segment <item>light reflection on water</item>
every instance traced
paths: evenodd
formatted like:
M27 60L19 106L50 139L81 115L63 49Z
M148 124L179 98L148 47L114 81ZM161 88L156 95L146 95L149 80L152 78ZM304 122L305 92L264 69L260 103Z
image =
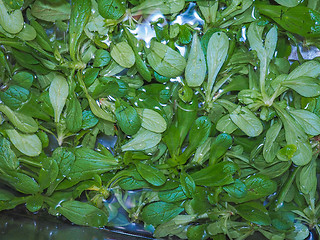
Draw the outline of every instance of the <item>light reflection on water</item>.
M204 20L200 18L200 17L196 10L195 9L196 3L190 3L186 11L181 14L177 15L176 19L169 23L161 12L156 11L143 20L141 23L137 24L136 29L130 31L132 32L138 40L143 40L146 42L146 46L149 47L152 38L156 37L156 34L154 29L151 23L156 22L160 19L164 20L162 24L158 23L161 26L168 24L172 25L177 23L181 25L186 24L188 24L195 27L196 29L200 29L204 24Z

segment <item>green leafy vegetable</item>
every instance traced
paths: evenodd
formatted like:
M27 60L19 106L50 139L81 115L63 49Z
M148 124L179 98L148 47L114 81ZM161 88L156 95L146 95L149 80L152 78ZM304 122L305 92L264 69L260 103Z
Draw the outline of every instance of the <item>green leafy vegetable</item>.
M305 239L311 233L315 236L320 234L319 156L320 152L320 65L317 53L319 42L320 5L318 0L302 1L298 0L254 1L248 0L218 1L152 0L27 0L0 0L0 211L6 210L9 215L17 206L33 213L44 212L77 225L128 230L128 223L139 223L156 238L204 240L209 239L251 239L262 238L277 240Z

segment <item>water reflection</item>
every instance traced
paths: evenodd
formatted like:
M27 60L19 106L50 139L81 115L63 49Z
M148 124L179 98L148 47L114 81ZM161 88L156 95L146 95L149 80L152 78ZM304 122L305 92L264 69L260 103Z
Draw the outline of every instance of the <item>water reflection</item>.
M195 8L196 7L196 3L191 2L188 7L186 11L181 14L177 15L176 19L169 23L161 12L156 11L144 19L141 23L137 24L136 29L130 31L136 36L137 40L143 40L146 42L146 46L149 47L152 38L156 37L156 34L154 29L151 23L157 22L161 19L163 20L162 23L157 23L161 26L168 24L172 25L177 23L178 24L182 25L184 24L188 24L192 26L196 29L200 29L204 24L205 23L203 19L201 19L198 13Z

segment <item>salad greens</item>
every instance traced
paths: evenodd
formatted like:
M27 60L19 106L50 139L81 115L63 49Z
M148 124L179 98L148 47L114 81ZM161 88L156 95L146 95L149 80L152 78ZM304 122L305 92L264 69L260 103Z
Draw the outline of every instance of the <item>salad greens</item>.
M53 216L63 216L74 224L98 227L116 227L128 224L121 216L121 211L126 210L130 222L139 222L157 238L175 235L181 239L245 239L252 235L269 239L305 239L311 231L320 234L319 166L320 140L320 63L318 58L305 60L300 52L301 48L320 46L320 0L256 1L246 0L196 1L174 0L111 0L0 0L0 211L13 209L23 204L29 212L46 211ZM147 26L152 30L151 39L144 37L140 27ZM292 57L293 49L297 49L296 57ZM128 198L133 191L137 195ZM191 21L188 14L194 15Z

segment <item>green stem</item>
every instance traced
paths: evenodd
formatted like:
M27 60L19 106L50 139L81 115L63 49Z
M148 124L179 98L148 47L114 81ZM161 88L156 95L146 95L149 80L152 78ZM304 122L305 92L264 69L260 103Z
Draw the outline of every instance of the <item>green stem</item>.
M269 107L272 106L272 105L274 101L281 93L280 89L282 88L280 87L279 86L273 94L271 98L269 98L266 102L265 100L265 105Z
M64 128L60 122L58 122L56 123L57 135L57 140L60 147L63 143L64 137Z
M268 97L266 91L265 85L265 81L267 70L267 59L263 59L265 60L262 62L260 62L260 88L262 96L264 102L267 102L268 101Z
M230 79L233 74L231 73L229 73L229 74L219 81L217 83L214 87L211 94L210 99L212 99L212 103L213 102L219 97L215 96L215 95L226 82ZM222 95L223 91L221 91L217 94L220 96Z
M31 165L32 166L41 168L42 166L42 164L40 163L29 160L30 159L19 158L20 163L24 163L28 165Z
M34 173L32 173L23 169L19 169L19 172L22 173L23 173L37 180L38 178L38 176Z
M40 129L52 135L56 138L57 138L56 134L55 134L51 131L47 129L41 125L39 125L39 129Z

